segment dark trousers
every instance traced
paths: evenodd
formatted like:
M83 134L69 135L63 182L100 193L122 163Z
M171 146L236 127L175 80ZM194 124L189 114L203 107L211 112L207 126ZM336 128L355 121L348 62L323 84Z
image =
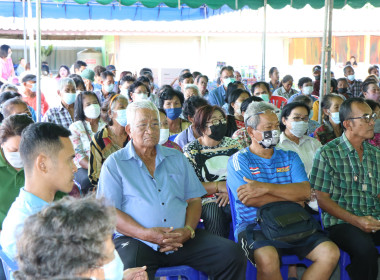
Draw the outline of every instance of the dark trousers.
M373 233L367 233L352 225L347 223L336 225L327 228L331 240L336 243L339 247L350 255L351 263L346 269L352 280L377 279L378 271L378 265L377 260L378 256L378 252L375 246L380 246L380 231Z
M213 234L223 237L228 238L230 231L230 224L232 220L230 206L229 204L224 207L219 207L217 203L211 202L203 205L202 208L201 218L203 219L204 226L207 231Z
M147 265L147 272L150 280L153 280L157 269L160 267L186 265L203 272L214 279L233 280L241 280L245 279L246 267L246 259L242 250L238 245L230 240L211 234L201 229L197 229L195 238L191 239L184 243L182 248L179 248L177 252L167 254L156 251L142 242L133 238L124 236L116 238L114 241L116 250L117 250L124 264L124 269Z
M78 182L81 186L81 190L83 194L87 194L89 190L92 190L93 186L90 181L88 175L88 169L80 168L79 168L77 172L74 174L74 178L76 182Z

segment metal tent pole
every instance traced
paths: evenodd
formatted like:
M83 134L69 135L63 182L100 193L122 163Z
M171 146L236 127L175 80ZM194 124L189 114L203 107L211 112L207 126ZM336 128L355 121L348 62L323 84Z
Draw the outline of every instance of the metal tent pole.
M24 59L26 64L28 62L27 55L27 44L26 39L27 41L26 34L26 22L25 15L26 17L25 5L25 1L27 0L22 0L23 17L23 32L24 48Z
M327 66L326 87L326 94L331 92L330 87L331 89L331 62L332 42L332 18L333 10L334 0L328 0L330 1L329 8L329 12L328 17L329 15L328 28L328 42L326 47L327 55Z
M265 81L265 77L266 51L266 22L267 24L266 18L266 14L267 0L264 0L264 4L263 8L264 13L263 15L264 21L262 39L262 67L261 80L264 81Z
M324 31L322 45L322 51L321 74L320 81L319 102L319 114L318 119L319 123L322 123L322 103L323 97L325 93L324 81L325 77L325 71L326 55L325 57L326 51L326 45L328 22L329 8L330 4L330 0L325 0L325 8L324 27Z
M31 0L27 0L28 6L28 19L27 30L29 38L29 48L30 54L29 56L30 68L33 72L36 66L35 57L34 37L33 21L32 8Z
M37 98L36 102L37 106L37 122L41 122L41 31L40 27L41 11L41 0L36 0L36 17L37 21L36 38L37 43L36 46L36 59L37 65L36 70L37 70L36 74L37 92L36 90Z

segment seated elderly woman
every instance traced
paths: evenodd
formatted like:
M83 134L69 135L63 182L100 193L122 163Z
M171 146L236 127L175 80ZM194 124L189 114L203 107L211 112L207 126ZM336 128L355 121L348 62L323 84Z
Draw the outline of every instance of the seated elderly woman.
M69 126L72 135L70 137L74 147L75 153L75 157L74 161L78 169L78 170L75 174L75 181L79 183L84 193L85 193L94 186L89 181L88 175L90 148L91 141L94 134L102 129L105 125L104 121L100 117L100 104L97 95L93 92L84 91L78 95L75 104L75 122Z
M206 99L208 98L209 92L207 88L209 79L208 78L207 76L203 75L198 75L195 79L195 83L197 86L199 90L200 94L200 96Z
M312 121L313 114L314 116L313 103L314 103L310 96L304 95L300 95L296 97L295 97L292 102L297 102L302 103L308 106L310 110L309 117L308 127L307 134L308 135L313 137L314 133L315 130L321 126L317 121L313 120Z
M187 84L185 85L184 86L184 98L186 101L189 97L194 96L200 96L200 94L199 90L197 86L193 84Z
M227 238L230 230L231 215L227 190L226 185L227 169L226 169L229 157L238 151L242 148L237 141L225 136L227 128L227 123L226 116L221 108L217 106L206 105L198 109L194 117L194 126L200 137L196 140L185 146L184 153L189 160L207 193L202 199L202 212L201 217L204 222L205 229L214 234Z
M272 96L279 96L289 99L292 95L297 94L297 92L296 90L292 88L293 84L293 78L291 75L287 75L285 76L284 76L281 82L281 87L277 89L273 92Z
M33 120L25 114L20 115L16 114L6 118L2 123L0 127L0 142L1 146L0 155L0 179L1 183L0 194L0 232L2 229L2 223L7 214L10 207L20 192L20 188L24 186L24 182L25 178L24 174L23 163L20 156L19 147L22 131L29 125L33 123Z
M102 104L102 110L101 115L102 119L107 125L93 135L90 145L89 165L88 174L91 184L95 186L97 185L102 165L108 156L124 147L130 139L124 128L127 124L126 109L128 105L128 100L124 95L114 94Z
M169 127L169 139L173 141L178 134L186 129L190 126L190 122L184 119L180 118L182 111L182 107L184 103L184 95L179 91L169 88L168 88L160 93L159 100L159 108L163 109L166 111Z
M96 200L92 195L82 199L67 197L47 207L40 212L29 217L25 220L25 225L17 244L19 271L14 272L14 278L18 280L59 279L79 279L130 280L147 280L146 267L133 268L124 271L122 262L112 242L112 233L115 228L116 218L114 209L106 206L103 200Z
M234 280L245 279L245 262L243 252L238 245L230 240L213 235L209 232L196 229L201 213L201 198L206 192L188 161L183 154L176 150L159 145L160 131L159 112L152 102L144 101L131 103L127 109L127 115L128 123L125 129L132 139L126 147L110 155L102 167L97 192L97 197L105 197L117 210L117 232L114 240L115 246L126 268L137 266L146 265L149 279L153 280L156 270L160 267L170 266L187 265L206 273L215 279ZM163 252L172 252L167 255Z

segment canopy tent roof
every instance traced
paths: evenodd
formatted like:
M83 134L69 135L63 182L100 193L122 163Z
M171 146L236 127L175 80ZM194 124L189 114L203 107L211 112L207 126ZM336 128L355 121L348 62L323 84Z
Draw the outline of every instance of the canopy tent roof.
M142 0L141 4L149 8L153 8L158 6L162 3L169 7L173 8L178 7L184 4L191 8L198 8L204 5L212 9L220 9L223 5L227 5L230 9L242 9L243 7L247 7L251 9L258 9L264 6L264 0ZM322 8L324 5L324 0L267 0L267 4L276 9L281 9L288 5L294 8L299 9L303 8L307 4L316 9ZM380 0L334 0L334 8L343 8L346 4L354 8L360 8L369 3L376 7L380 7ZM115 3L127 6L129 6L138 2L134 0L96 0L96 2L105 5ZM73 0L79 4L84 4L94 1L92 0ZM65 0L53 0L57 2L65 2Z

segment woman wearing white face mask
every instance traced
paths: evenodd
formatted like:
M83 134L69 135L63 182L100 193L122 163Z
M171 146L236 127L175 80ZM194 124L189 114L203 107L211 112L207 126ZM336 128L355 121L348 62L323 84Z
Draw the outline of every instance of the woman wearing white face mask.
M323 123L320 127L316 129L314 133L314 137L320 141L322 145L327 143L342 135L343 131L340 122L339 113L340 105L344 102L343 98L339 95L335 94L328 94L323 97L322 105L323 113Z
M124 147L131 140L125 130L125 126L127 125L127 121L126 110L128 105L128 101L126 97L119 94L113 95L103 103L102 108L101 116L103 120L107 125L93 136L90 146L89 166L88 175L91 183L95 186L97 186L101 168L105 160L113 153Z
M20 188L24 186L24 176L23 163L20 156L19 147L22 131L29 125L33 123L33 120L25 114L20 115L14 115L10 116L3 121L0 127L0 142L1 146L0 155L0 178L1 182L0 195L0 231L4 219L11 205L19 194Z
M159 144L165 147L172 148L179 150L181 152L183 152L181 147L177 144L169 139L170 132L169 131L169 126L166 113L164 109L157 109L159 110L160 118L160 139Z
M109 280L148 280L146 266L124 270L124 265L115 249L112 239L112 233L115 229L116 215L114 208L106 206L105 200L96 199L92 196L88 196L80 200L67 197L50 205L38 213L29 217L25 222L26 227L22 233L17 245L19 254L18 259L19 270L14 273L14 278L18 280L57 279L86 279Z
M128 100L130 102L132 101L129 96L128 90L129 88L136 80L133 76L126 75L121 78L118 84L118 93L125 96Z
M90 151L90 143L94 134L102 129L105 125L104 121L100 117L100 105L96 93L84 91L77 96L75 103L74 116L75 123L71 124L69 128L72 134L70 138L73 144L75 152L75 157L74 161L78 169L77 173L75 173L75 181L81 185L82 191L85 193L93 187L88 178L88 171Z
M134 102L140 101L144 101L144 100L148 101L150 96L150 91L149 87L144 84L144 83L136 81L128 88L129 98Z

